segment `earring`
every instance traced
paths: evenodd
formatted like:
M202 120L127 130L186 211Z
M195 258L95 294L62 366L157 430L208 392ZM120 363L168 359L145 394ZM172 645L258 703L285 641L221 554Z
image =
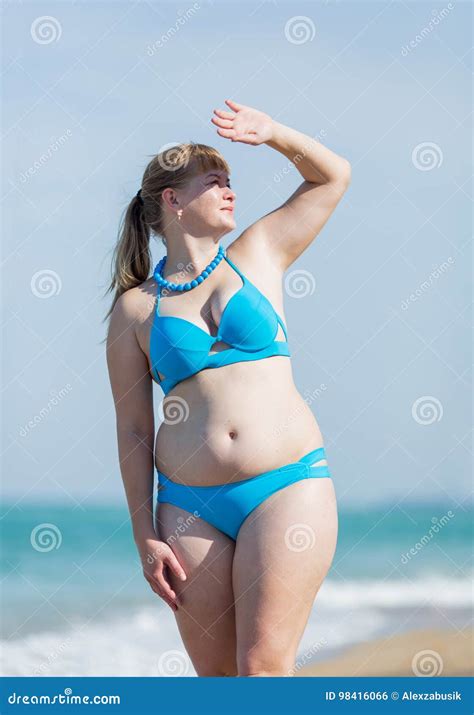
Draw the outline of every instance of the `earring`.
M178 220L182 220L181 219L183 213L183 210L181 209L180 208L177 212L178 218Z

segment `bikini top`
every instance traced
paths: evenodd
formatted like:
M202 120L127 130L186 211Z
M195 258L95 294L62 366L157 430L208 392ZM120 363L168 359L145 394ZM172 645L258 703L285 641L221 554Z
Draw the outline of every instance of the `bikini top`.
M152 376L166 394L179 383L204 369L213 368L240 362L258 360L277 355L290 356L286 326L269 301L242 273L224 252L224 258L242 279L242 286L230 299L224 309L216 335L212 336L206 331L188 320L173 316L160 315L159 309L162 285L158 284L156 305L151 329L149 350ZM221 351L210 354L211 347L220 340L230 346ZM280 324L285 336L285 340L275 340Z

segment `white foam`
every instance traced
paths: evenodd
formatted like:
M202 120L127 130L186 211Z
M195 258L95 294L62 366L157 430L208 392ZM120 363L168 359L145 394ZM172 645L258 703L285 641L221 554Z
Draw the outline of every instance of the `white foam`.
M195 671L182 643L173 614L166 605L165 609L141 609L127 616L116 617L112 622L96 622L80 625L76 628L60 632L40 632L10 641L1 642L1 675L17 676L138 676L195 675Z
M0 651L2 659L0 674L14 676L196 676L195 671L183 645L173 613L168 607L159 605L156 609L148 606L136 608L128 613L90 622L77 621L69 630L40 632L1 642ZM335 581L328 578L320 589L298 650L297 662L303 663L319 653L391 632L394 625L400 622L399 610L422 606L457 608L472 607L473 591L470 579L450 579L427 575L421 580L347 580Z
M408 579L402 580L378 580L368 579L335 581L328 578L323 584L318 595L317 601L320 606L331 610L357 606L362 608L371 606L381 608L426 605L449 607L471 607L474 602L474 594L471 579L467 578L454 579L432 576L426 576L421 580L413 581Z

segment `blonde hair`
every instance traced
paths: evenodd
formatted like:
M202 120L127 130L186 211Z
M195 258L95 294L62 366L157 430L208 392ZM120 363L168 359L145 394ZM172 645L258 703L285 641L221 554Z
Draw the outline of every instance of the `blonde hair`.
M161 238L166 246L166 237L164 231L164 215L161 196L164 188L182 189L197 175L213 169L230 172L227 162L217 149L204 144L190 142L173 146L154 156L145 169L141 185L141 197L135 195L127 207L119 229L119 238L113 252L112 263L112 278L106 293L116 290L112 304L104 319L109 318L119 297L126 291L142 283L148 279L152 264L150 241L153 234Z

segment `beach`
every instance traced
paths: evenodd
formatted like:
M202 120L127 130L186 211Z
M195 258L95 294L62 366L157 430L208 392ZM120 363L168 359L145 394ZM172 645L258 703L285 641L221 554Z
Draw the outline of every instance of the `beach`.
M474 675L474 628L465 628L461 630L426 629L410 631L402 634L379 638L350 647L339 655L326 661L306 666L295 672L295 677L341 676L356 677L394 677L411 676L416 677L441 676L461 676L466 677Z

